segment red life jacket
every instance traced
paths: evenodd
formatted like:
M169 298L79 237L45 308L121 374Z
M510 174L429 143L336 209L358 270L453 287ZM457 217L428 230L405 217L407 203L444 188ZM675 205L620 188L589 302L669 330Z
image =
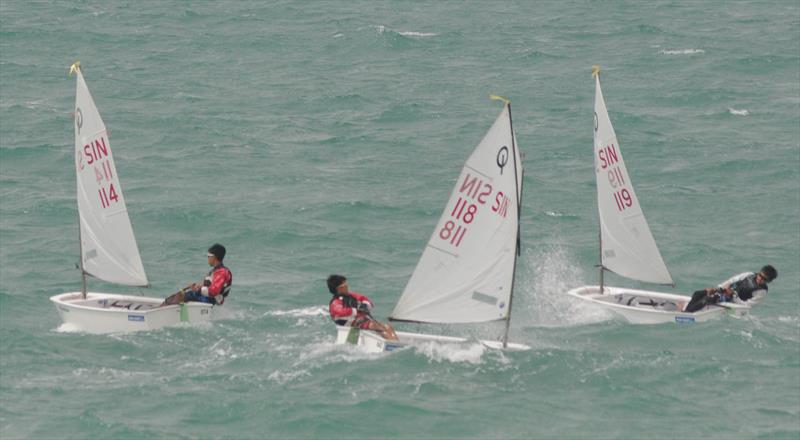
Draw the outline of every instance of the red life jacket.
M365 304L369 310L374 306L369 298L363 295L353 292L349 292L346 294L334 294L329 304L329 311L331 318L337 325L346 326L353 326L360 327L369 320L369 316L367 312L358 310L358 304Z
M230 291L232 283L232 272L221 263L220 264L211 269L204 280L204 288L207 290L208 296L214 300L216 304L221 305L223 304Z

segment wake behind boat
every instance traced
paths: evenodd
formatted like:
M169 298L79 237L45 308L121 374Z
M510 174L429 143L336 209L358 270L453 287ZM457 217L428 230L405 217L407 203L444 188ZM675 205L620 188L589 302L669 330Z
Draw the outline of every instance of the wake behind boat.
M444 210L410 279L389 318L393 321L446 324L505 321L505 333L501 341L479 341L488 347L523 350L531 347L508 342L516 263L520 248L519 233L519 215L523 176L520 157L513 130L510 103L502 98L505 102L504 108L492 126L466 162ZM337 326L337 344L351 343L373 352L389 351L404 346L429 342L461 343L471 341L463 338L404 332L397 332L399 340L387 340L371 331L348 327Z
M707 306L693 313L682 312L692 297L661 292L604 286L604 271L610 271L627 278L655 284L675 285L665 264L645 218L624 163L618 140L608 114L599 81L599 67L594 66L593 73L596 89L594 111L594 160L596 176L600 250L599 254L600 286L584 286L570 290L567 294L601 307L614 313L632 324L654 324L670 322L684 323L705 321L729 313L740 315L746 313L750 306L732 303L723 303Z
M77 76L75 113L75 163L77 179L77 195L82 288L80 292L70 292L50 297L67 329L92 333L111 333L154 329L182 322L209 321L212 315L212 305L203 303L191 303L159 307L163 299L106 293L87 292L87 275L112 283L129 286L147 287L148 283L130 221L116 169L106 128L91 96L80 69L80 65L77 61L69 70Z

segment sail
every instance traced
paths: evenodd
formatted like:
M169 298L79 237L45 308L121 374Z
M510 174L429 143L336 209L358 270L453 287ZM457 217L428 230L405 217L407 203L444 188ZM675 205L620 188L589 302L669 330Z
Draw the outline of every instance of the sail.
M608 114L600 86L599 74L594 74L596 83L594 134L594 161L597 185L597 197L601 235L601 263L605 268L625 277L646 282L665 284L674 284L650 230L624 163L619 144Z
M106 128L95 105L79 68L75 68L77 75L76 101L74 117L75 127L75 152L77 180L77 198L79 215L82 265L84 272L102 280L124 285L145 286L148 282L141 260L126 207L120 182L116 170Z
M510 108L507 103L500 115L466 162L456 183L449 200L403 293L391 315L390 319L434 323L471 323L505 319L508 317L517 247L519 197L522 181L521 162L513 134L510 116Z

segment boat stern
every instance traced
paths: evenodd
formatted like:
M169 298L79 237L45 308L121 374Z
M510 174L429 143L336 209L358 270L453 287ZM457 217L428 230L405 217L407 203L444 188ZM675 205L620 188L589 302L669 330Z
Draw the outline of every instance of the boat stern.
M370 353L378 353L392 351L405 346L402 342L397 341L387 340L374 332L353 327L337 326L337 335L336 344L341 345L355 345Z

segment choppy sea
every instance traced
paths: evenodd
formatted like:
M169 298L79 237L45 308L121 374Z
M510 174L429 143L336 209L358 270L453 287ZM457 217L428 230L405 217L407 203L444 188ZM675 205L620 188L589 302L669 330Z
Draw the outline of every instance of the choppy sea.
M0 437L4 439L193 438L249 439L396 438L791 438L800 438L800 5L795 1L758 2L600 1L425 2L319 1L124 2L4 0L0 2ZM374 298L378 315L387 317L414 268L464 162L502 108L489 94L508 96L526 173L522 217L522 255L518 262L511 339L534 347L528 352L499 352L474 343L451 346L433 344L377 356L334 344L334 330L325 312L329 297L323 281L331 273L345 273L353 289ZM206 272L205 250L215 241L226 245L236 285L217 319L208 325L184 325L150 332L99 336L64 331L49 296L80 288L72 120L75 80L66 74L72 62L79 61L106 125L151 289L125 288L90 279L90 290L165 296ZM765 301L747 317L693 325L630 326L566 296L567 289L596 281L597 227L592 150L593 64L600 64L605 97L633 183L679 293L686 293L769 263L780 271ZM503 325L487 323L468 330L445 328L436 331L495 338ZM610 275L610 284L648 287Z

